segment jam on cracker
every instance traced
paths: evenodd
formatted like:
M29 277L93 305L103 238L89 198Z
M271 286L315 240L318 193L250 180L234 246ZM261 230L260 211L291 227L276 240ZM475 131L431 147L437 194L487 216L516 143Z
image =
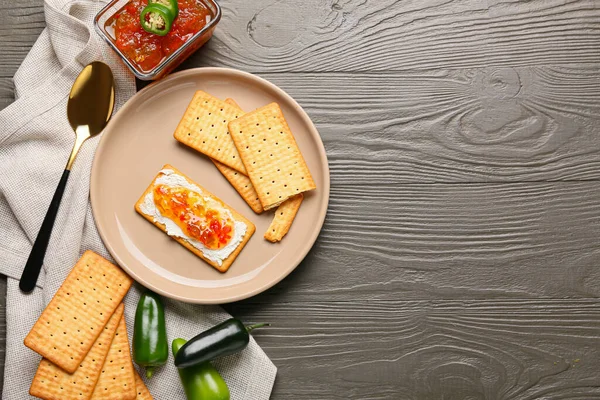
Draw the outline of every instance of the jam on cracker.
M202 243L206 248L214 250L220 249L227 245L231 239L234 221L219 210L211 207L205 199L198 193L183 187L173 187L165 185L156 185L153 194L156 206L162 215L168 218L178 225L186 235Z

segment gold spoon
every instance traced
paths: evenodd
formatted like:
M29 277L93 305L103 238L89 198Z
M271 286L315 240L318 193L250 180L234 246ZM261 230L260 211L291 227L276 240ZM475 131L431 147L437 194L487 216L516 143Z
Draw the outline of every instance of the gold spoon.
M114 83L112 71L107 65L101 62L93 62L84 68L76 79L70 92L67 108L69 122L76 134L76 139L69 159L37 236L21 277L19 286L22 291L29 292L34 289L41 269L53 226L72 166L79 149L85 140L100 133L108 122L112 114L114 106Z

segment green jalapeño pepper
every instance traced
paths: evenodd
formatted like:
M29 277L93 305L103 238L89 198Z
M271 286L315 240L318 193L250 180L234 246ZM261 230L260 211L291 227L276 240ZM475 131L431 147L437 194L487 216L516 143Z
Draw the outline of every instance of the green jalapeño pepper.
M157 3L150 3L142 11L140 15L140 23L145 31L161 36L165 36L170 30L175 17L173 13L168 8L161 4Z
M133 357L135 362L139 365L146 368L146 375L149 379L152 376L154 368L165 364L168 358L168 346L164 308L161 298L156 294L148 290L141 296L137 306L134 324L133 345Z
M164 6L170 10L172 15L173 15L174 19L177 18L179 12L178 5L178 1L176 0L149 0L147 4L153 4L155 3L160 4Z
M179 368L185 368L203 363L219 357L229 355L240 351L246 347L249 342L250 337L249 333L254 329L259 328L269 324L259 324L246 327L240 320L232 318L196 336L183 346L175 358L175 365Z
M212 366L210 362L204 362L204 363L191 367L178 370L187 400L230 400L230 392L225 382L216 369ZM176 356L182 346L186 343L186 339L175 339L172 343L172 348L173 356Z

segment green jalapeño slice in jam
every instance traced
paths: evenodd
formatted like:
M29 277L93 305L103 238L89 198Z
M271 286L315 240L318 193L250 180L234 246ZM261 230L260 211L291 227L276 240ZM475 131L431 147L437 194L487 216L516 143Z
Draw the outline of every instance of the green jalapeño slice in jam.
M157 3L153 3L146 6L142 11L140 15L140 23L145 31L151 33L161 36L166 36L171 29L171 27L174 20L174 15L168 8L161 4Z

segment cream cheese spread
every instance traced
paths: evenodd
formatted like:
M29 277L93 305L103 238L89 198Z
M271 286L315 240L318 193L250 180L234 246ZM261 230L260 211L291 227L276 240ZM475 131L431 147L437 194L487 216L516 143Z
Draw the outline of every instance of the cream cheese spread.
M182 238L200 251L205 257L221 266L223 261L236 249L243 239L247 229L247 225L243 222L234 219L229 210L225 209L216 201L210 197L204 196L204 199L211 208L217 208L223 210L225 215L234 221L232 238L227 245L220 249L210 249L206 247L200 242L186 235L178 225L170 219L163 216L157 208L154 201L153 191L149 191L140 207L141 211L145 214L152 217L154 221L163 224L166 228L166 232L169 236ZM155 180L154 185L166 185L174 188L179 187L183 187L187 189L203 195L203 191L196 185L190 182L184 177L177 174L171 169L164 169L160 171L161 175Z

